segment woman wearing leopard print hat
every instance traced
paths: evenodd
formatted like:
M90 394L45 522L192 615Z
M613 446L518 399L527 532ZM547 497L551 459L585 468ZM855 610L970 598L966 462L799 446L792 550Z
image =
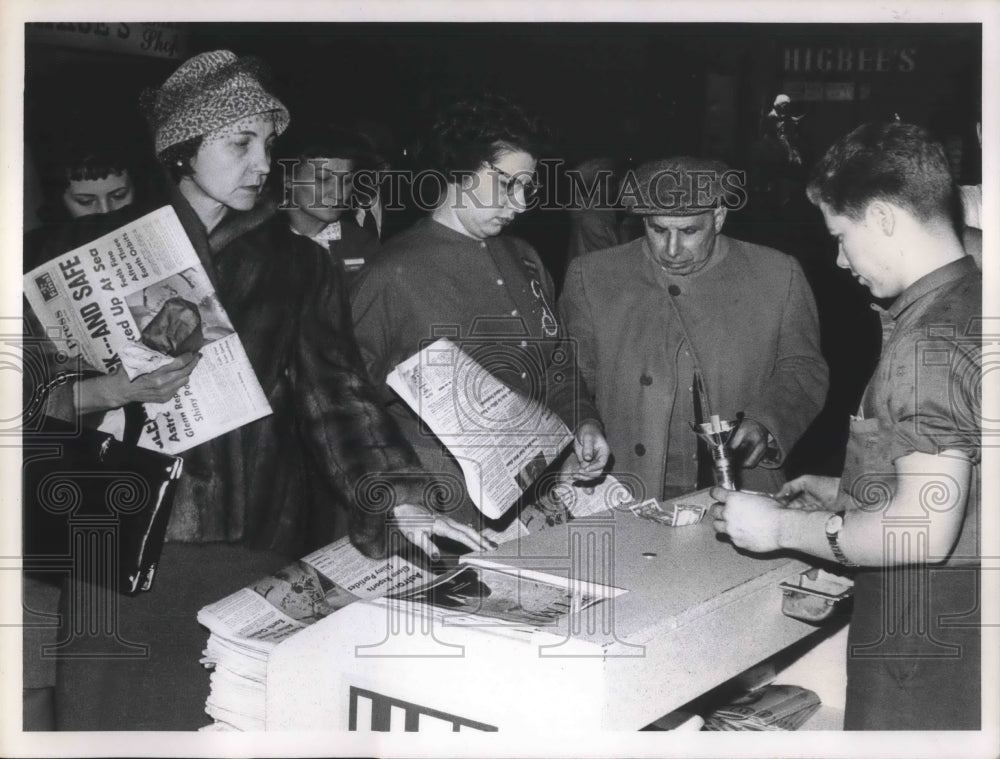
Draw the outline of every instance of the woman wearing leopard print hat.
M339 272L320 247L282 248L271 206L262 207L260 192L270 169L270 145L289 123L289 112L263 85L259 66L226 51L213 51L190 58L158 89L143 96L157 155L170 177L169 196L241 340L274 413L188 451L153 591L119 600L118 639L148 645L147 659L70 660L62 663L56 704L59 729L196 729L209 721L204 712L210 677L198 662L208 634L195 621L198 609L276 570L309 551L347 533L363 552L377 556L385 551L386 511L359 505L355 487L366 474L377 473L394 489L395 514L421 512L427 482L415 455L384 412L359 360ZM485 548L477 534L440 516L419 540L427 540L431 529L475 548ZM71 654L88 653L91 641L71 640ZM104 224L108 230L136 217L122 212Z

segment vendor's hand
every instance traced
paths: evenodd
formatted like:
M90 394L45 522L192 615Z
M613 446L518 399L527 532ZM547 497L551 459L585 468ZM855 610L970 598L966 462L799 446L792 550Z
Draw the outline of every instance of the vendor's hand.
M574 437L574 451L580 464L577 476L582 479L595 479L602 473L607 464L610 454L610 449L600 424L594 420L585 420L577 427Z
M711 511L713 526L717 533L728 535L735 545L755 553L764 553L780 549L780 519L782 508L780 503L767 496L728 490L720 487L716 487L711 490L711 496L722 503L713 505Z
M495 549L497 545L470 526L434 512L426 507L410 504L399 504L392 509L394 518L404 523L402 532L406 538L433 560L440 559L440 554L430 536L436 535L450 539L462 544L473 550L484 551Z
M831 511L835 508L839 490L840 478L815 475L803 475L784 484L776 494L779 499L783 499L787 508L791 508L808 511L825 510Z
M80 396L79 411L86 413L119 408L131 402L162 403L171 399L186 383L201 357L199 353L187 353L175 358L169 363L153 371L130 380L123 367L118 366L105 376L90 378L79 383Z
M728 448L736 453L736 458L742 468L751 468L756 467L767 450L770 437L768 430L759 422L745 418L740 424L728 443Z

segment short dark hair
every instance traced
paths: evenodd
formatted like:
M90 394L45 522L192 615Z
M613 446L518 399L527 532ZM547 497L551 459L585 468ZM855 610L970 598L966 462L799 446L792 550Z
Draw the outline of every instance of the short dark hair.
M523 151L537 158L542 157L547 151L549 139L547 131L537 119L529 115L517 105L496 94L485 94L472 98L462 99L443 110L433 124L429 138L422 149L422 158L427 167L442 172L449 178L477 171L485 161L494 162L502 152Z
M952 220L956 193L944 147L923 127L894 121L883 123L868 123L857 128L831 146L812 169L806 194L813 204L826 203L836 214L846 216L856 221L861 219L870 202L882 199L906 209L918 218Z
M47 161L43 169L43 185L45 196L57 201L69 186L71 181L88 181L99 180L112 175L119 175L134 168L131 160L123 155L117 155L110 151L97 147L81 151L68 151Z
M190 162L197 154L203 142L205 135L200 135L188 139L182 142L169 146L159 153L157 158L167 171L173 183L178 183L182 177L193 174L193 169Z
M305 121L292 124L287 132L278 140L275 151L280 159L303 158L336 158L352 160L361 168L366 168L372 163L375 150L370 141L357 131L334 124L317 123Z
M40 162L40 176L44 202L39 210L39 218L45 222L57 222L67 218L62 198L72 181L94 181L128 172L134 191L138 191L138 184L142 178L144 167L128 137L117 133L104 135L91 130L83 129L75 133L57 136L45 145Z

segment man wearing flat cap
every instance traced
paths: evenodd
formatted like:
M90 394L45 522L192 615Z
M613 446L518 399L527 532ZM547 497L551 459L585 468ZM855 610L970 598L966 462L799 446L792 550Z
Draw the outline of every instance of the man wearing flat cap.
M669 498L713 483L711 462L699 448L689 422L710 420L712 414L731 421L742 411L744 419L729 442L740 470L737 478L741 487L770 492L778 490L784 479L780 469L785 457L823 406L828 385L827 367L821 354L818 321L813 296L797 261L776 250L743 242L721 234L729 208L738 207L744 198L741 176L719 163L688 156L643 164L622 186L625 208L643 219L645 235L633 242L580 257L570 264L559 305L562 318L577 346L580 369L606 426L607 437L616 458L615 469L640 477L645 489L643 497Z

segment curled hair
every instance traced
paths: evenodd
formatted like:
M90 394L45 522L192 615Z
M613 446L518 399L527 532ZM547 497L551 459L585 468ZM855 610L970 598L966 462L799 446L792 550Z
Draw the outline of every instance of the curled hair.
M204 139L204 135L199 135L166 148L158 155L158 159L170 175L171 180L175 183L179 182L181 178L192 174L191 160L197 155Z
M460 100L442 111L431 128L430 136L421 149L421 158L426 167L443 173L449 178L477 171L486 161L493 162L504 152L523 151L537 158L547 153L548 133L538 120L525 113L520 107L498 95L485 94L477 97Z
M899 122L864 124L836 142L817 163L812 170L807 188L808 199L815 205L826 204L837 214L859 221L872 200L884 200L906 209L919 219L953 220L956 195L946 155L942 146L922 127Z

